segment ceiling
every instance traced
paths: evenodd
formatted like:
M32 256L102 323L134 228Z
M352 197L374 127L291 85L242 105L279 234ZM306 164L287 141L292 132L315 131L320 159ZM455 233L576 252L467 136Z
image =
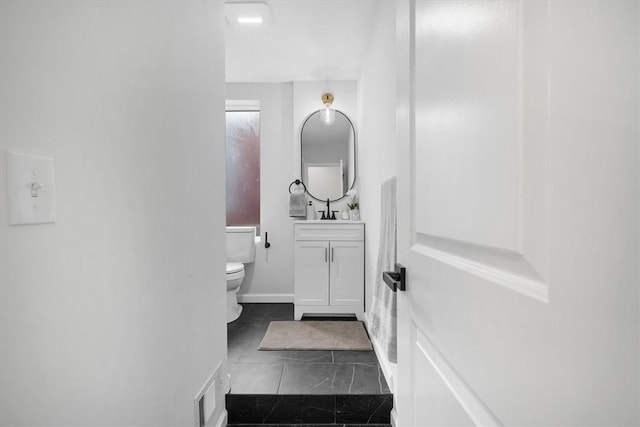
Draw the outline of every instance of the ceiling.
M273 82L331 80L354 80L358 78L364 51L369 48L375 4L381 0L270 0L261 2L268 4L271 14L271 21L263 25L231 26L227 21L226 30L226 82ZM235 0L227 0L227 3L239 2Z

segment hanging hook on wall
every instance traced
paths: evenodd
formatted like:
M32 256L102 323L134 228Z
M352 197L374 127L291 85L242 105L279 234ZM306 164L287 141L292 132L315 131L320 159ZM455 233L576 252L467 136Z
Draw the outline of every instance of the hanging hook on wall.
M268 232L265 232L265 240L264 247L267 249L271 247L271 245L268 241Z

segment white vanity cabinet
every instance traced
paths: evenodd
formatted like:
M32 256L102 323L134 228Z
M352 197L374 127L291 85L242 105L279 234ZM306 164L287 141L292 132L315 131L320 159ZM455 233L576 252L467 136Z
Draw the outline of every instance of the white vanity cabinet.
M359 319L363 319L364 307L364 223L351 221L297 221L294 225L295 246L294 244L295 319L299 320L303 314L355 314Z

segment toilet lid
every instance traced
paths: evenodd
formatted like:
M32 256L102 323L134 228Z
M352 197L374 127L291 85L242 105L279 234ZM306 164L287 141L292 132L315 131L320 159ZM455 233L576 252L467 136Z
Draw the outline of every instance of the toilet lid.
M229 274L239 272L243 270L244 266L242 263L226 263L226 273Z

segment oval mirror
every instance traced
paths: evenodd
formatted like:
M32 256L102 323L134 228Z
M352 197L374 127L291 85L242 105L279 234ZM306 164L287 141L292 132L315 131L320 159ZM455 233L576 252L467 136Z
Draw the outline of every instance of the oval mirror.
M347 116L341 112L335 109L335 121L329 125L325 124L321 119L321 109L310 115L302 125L301 136L301 176L309 194L315 199L336 201L344 197L347 191L353 187L356 175L356 137L353 125Z

